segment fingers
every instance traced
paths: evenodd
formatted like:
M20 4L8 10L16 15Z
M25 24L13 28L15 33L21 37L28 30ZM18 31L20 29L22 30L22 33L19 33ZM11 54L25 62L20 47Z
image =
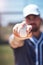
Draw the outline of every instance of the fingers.
M25 26L25 22L21 22L23 23L16 24L13 28L13 33L16 33L14 34L18 33L19 34L20 29L23 28L24 24Z
M18 30L18 28L20 24L16 24L13 28L13 32Z
M31 25L27 25L27 30L29 33L32 29L32 26Z
M28 39L32 37L32 33L30 33L26 36L28 37L24 37L16 36L15 34L15 38L18 40L23 40Z
M24 22L17 24L13 27L13 33L16 39L17 38L19 40L24 40L30 38L32 36L31 29L32 31L32 26L30 25L28 25Z
M26 25L25 21L21 22L23 23L16 24L13 28L13 33L14 31L14 30L18 32L20 29Z

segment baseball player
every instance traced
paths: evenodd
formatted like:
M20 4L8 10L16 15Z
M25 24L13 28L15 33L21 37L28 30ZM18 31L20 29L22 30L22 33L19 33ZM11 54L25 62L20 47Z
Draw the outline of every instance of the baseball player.
M26 5L28 6L24 7L23 11L23 15L25 19L22 23L16 24L13 28L13 32L11 36L9 38L9 43L12 48L14 52L15 64L16 65L43 65L43 34L40 30L40 27L42 20L40 16L39 6L38 8L38 6L34 4L29 4L31 5Z

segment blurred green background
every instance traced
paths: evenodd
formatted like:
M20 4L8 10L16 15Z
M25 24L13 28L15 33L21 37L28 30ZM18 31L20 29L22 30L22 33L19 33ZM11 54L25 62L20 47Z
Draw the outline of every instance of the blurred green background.
M12 31L13 25L9 25L5 27L1 26L0 27L0 65L15 65L14 62L13 51L9 44L8 39L9 41L9 37L12 33Z
M14 63L13 52L11 48L10 49L9 45L1 45L0 48L0 65L14 65Z

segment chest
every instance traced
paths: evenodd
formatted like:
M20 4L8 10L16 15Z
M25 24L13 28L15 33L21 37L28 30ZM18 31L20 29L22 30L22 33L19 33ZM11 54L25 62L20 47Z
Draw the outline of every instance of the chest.
M26 55L32 59L33 61L33 63L34 61L36 65L43 65L43 40L39 43L34 43L27 40L26 42L25 40L26 46L25 44L26 48Z

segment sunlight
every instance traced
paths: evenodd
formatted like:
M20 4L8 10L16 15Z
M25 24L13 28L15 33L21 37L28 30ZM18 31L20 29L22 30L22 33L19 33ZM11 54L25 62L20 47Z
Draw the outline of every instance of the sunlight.
M1 13L4 9L5 5L5 0L0 0L0 11Z

